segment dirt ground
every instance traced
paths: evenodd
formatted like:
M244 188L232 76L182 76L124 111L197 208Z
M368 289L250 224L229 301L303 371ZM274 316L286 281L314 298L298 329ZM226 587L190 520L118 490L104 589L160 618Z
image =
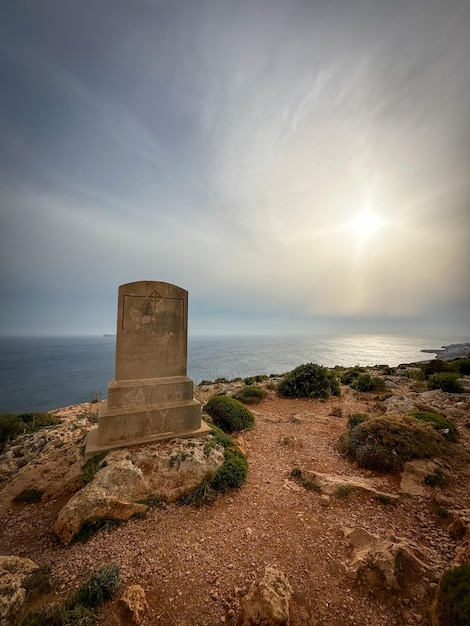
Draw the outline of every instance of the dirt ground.
M339 436L345 431L348 413L369 410L375 399L365 394L358 398L349 388L343 388L341 397L326 401L282 399L273 393L261 403L251 407L255 415L255 428L239 437L239 444L249 457L249 479L241 489L219 497L214 504L196 508L174 504L150 510L145 519L133 519L110 532L101 531L85 544L79 543L64 547L50 529L65 499L36 504L14 504L1 519L0 553L29 557L39 564L51 564L59 595L64 596L78 586L90 572L107 563L119 564L124 584L140 584L144 589L150 606L142 625L206 626L235 623L240 607L240 599L255 579L259 579L269 564L284 572L292 587L291 625L369 625L380 626L429 624L429 599L377 589L365 580L353 581L345 573L352 556L352 549L344 538L343 528L358 526L386 538L404 538L422 545L434 559L436 577L452 563L457 544L447 531L448 522L437 516L434 495L439 493L463 507L470 507L468 476L457 471L449 487L430 489L429 497L400 497L396 504L385 504L369 495L354 493L343 499L306 490L289 476L293 467L343 475L374 476L373 472L361 470L340 456L335 447ZM106 606L101 616L102 626L114 626L117 622L112 603ZM382 476L385 491L399 494L399 476ZM423 583L432 591L436 582L424 579Z

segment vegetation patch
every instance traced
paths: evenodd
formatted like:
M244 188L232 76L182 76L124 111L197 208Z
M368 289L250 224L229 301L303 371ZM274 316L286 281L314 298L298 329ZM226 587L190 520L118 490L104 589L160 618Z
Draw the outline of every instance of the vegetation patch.
M254 422L254 418L253 413L238 400L229 396L213 396L207 403L204 408L213 420L215 425L227 432L238 432L244 430L253 428Z
M105 565L96 572L69 598L65 602L47 605L26 614L20 622L20 626L93 626L97 624L98 618L96 611L107 601L112 599L121 585L120 570L117 565ZM44 594L51 590L45 589Z
M44 491L45 490L34 487L28 487L14 497L14 502L31 503L37 503L41 501Z
M353 493L354 491L353 487L345 485L338 487L333 494L335 498L340 499L346 499L350 497Z
M435 389L440 389L445 392L452 393L463 393L465 390L461 383L459 381L459 374L451 372L444 372L431 375L428 380L428 389L432 390Z
M424 477L424 482L428 485L432 487L438 486L440 487L444 487L448 485L448 479L444 473L441 469L438 468L429 474Z
M470 563L467 562L457 567L451 568L444 573L439 583L436 596L435 607L434 605L438 626L468 626L470 623Z
M292 469L290 473L290 477L307 490L312 491L317 493L321 493L321 486L314 480L304 477L302 471L300 467L297 466Z
M248 473L248 463L246 457L237 447L233 439L216 426L211 425L212 433L212 437L205 445L205 451L207 455L212 447L221 446L224 448L224 462L212 479L200 485L190 493L183 496L179 499L179 503L186 505L200 506L214 502L217 497L218 493L225 492L242 486L246 480Z
M366 369L364 367L356 366L347 370L341 377L341 383L348 386L352 384L361 374L366 372Z
M267 395L267 391L262 386L255 384L245 386L238 394L232 396L244 404L253 404L258 403L265 399Z
M335 373L322 366L312 363L307 363L296 368L289 373L285 375L278 385L278 390L280 394L286 397L301 398L316 398L325 399L331 396L340 396L340 387L338 379Z
M365 373L360 375L351 383L350 387L359 392L371 392L382 391L386 388L384 380L382 378Z
M0 415L0 452L2 452L6 445L13 442L18 436L22 434L35 432L44 428L57 425L61 422L61 417L47 413L24 413L20 414L10 413L4 413Z
M355 426L368 420L370 416L364 413L352 413L354 414L349 414L348 419L347 426L349 430L353 429Z
M425 458L442 456L449 453L451 444L446 441L429 425L412 417L400 418L402 417L380 416L359 423L341 436L338 448L344 455L348 456L363 468L386 472L397 472L401 470L405 462L415 458Z
M107 454L107 451L98 454L89 459L82 467L82 481L83 485L90 483L93 479L96 473L106 465L103 461Z
M455 371L459 372L462 375L470 375L470 358L463 358L459 359L456 359L450 362Z
M123 523L122 520L102 518L96 518L85 523L77 534L73 537L73 543L79 542L81 543L85 543L98 532L102 530L108 532L112 532L117 527Z
M458 430L452 421L437 413L426 411L418 411L410 414L414 418L429 424L438 432L449 441L456 442L459 437Z

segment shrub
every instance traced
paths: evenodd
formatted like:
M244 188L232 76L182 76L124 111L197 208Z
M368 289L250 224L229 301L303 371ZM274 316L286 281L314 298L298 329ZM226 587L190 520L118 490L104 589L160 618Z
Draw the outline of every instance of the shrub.
M432 390L433 389L440 389L443 391L451 393L462 393L465 391L458 379L460 374L449 372L443 372L431 375L428 380L428 388Z
M325 367L312 363L307 363L296 368L284 376L278 386L278 391L284 396L291 397L327 398L331 395L336 396L340 396L340 386L335 373L331 372Z
M261 402L267 395L267 391L262 387L255 384L245 386L238 394L232 396L241 402L245 404L252 404Z
M8 413L0 414L0 452L3 450L6 444L11 442L21 434L26 433L34 432L48 426L59 424L61 419L57 416L46 413L26 413L20 414Z
M212 433L212 437L205 445L205 451L209 454L210 448L221 445L224 449L224 462L215 475L213 479L200 485L190 493L180 497L179 504L198 506L213 502L217 497L218 492L224 492L230 489L240 487L246 480L248 472L248 464L245 456L235 445L234 441L219 428L211 424Z
M341 382L345 385L351 385L360 375L366 371L364 367L355 366L355 367L347 370L341 377Z
M339 443L339 448L342 453L350 457L362 467L385 472L396 472L402 469L404 463L414 458L420 458L436 456L448 452L447 444L440 435L427 425L412 417L404 418L380 416L359 423L341 437Z
M20 621L20 626L95 626L97 623L97 617L94 612L80 605L67 609L61 603L54 603L30 612Z
M350 430L359 424L368 420L369 418L368 414L362 413L353 413L348 416L348 420L347 425L348 429Z
M245 455L239 450L235 448L226 448L224 454L224 463L219 469L211 482L211 486L217 491L224 492L232 488L239 488L246 480L248 472L248 464Z
M454 442L458 441L458 430L452 421L439 414L427 411L418 411L410 414L414 418L429 424L440 434L448 440Z
M468 626L470 623L470 563L466 562L461 565L447 570L442 576L438 586L434 608L439 626Z
M427 379L431 376L436 373L451 372L455 372L453 365L449 362L444 361L439 359L434 359L426 363L421 366L425 379Z
M357 391L361 392L380 391L385 390L385 383L383 379L369 374L360 374L356 379L350 386Z
M254 415L238 400L228 396L213 396L205 406L205 410L212 418L216 426L227 432L238 432L247 429L251 429L254 424Z
M91 609L99 608L104 602L112 598L120 586L121 582L120 577L120 568L116 565L105 565L98 570L80 587L66 604L69 608L79 605Z
M460 358L462 359L457 359L451 362L452 365L454 369L454 371L458 371L461 375L470 375L470 358Z

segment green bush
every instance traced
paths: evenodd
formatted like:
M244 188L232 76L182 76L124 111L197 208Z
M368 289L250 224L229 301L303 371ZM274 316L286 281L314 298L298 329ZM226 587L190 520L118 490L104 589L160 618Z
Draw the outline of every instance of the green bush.
M466 562L459 566L451 568L444 573L439 583L436 596L435 606L435 610L438 626L470 626L470 563Z
M224 462L215 475L213 479L198 486L194 491L181 497L179 501L180 504L198 506L205 504L212 503L217 497L218 492L224 492L230 489L240 487L246 480L248 472L248 465L246 457L235 445L234 441L219 428L211 424L212 433L212 437L205 445L205 452L208 454L213 446L222 446L224 449Z
M235 448L226 448L224 454L224 462L217 472L214 478L211 482L211 486L217 491L224 492L230 489L240 487L246 480L248 472L248 464L245 455L239 450Z
M427 379L431 376L437 373L450 372L455 372L455 369L451 362L447 362L439 359L434 359L426 363L421 366L425 379Z
M415 418L429 424L444 437L449 441L456 442L459 436L457 428L452 421L439 414L427 411L417 411L409 415Z
M452 365L455 371L457 371L462 375L470 375L470 358L460 358L462 359L457 359L451 362Z
M345 385L351 385L360 375L367 370L363 367L356 366L347 370L341 377L341 383Z
M393 473L401 470L405 462L415 458L423 458L437 456L449 453L449 444L435 431L428 425L412 417L403 418L383 416L373 418L359 423L341 437L339 443L340 451L351 458L364 468Z
M107 565L102 567L96 572L69 598L63 603L54 603L29 612L21 619L20 626L95 626L98 620L95 610L101 607L104 602L113 598L121 583L120 578L120 568L116 565ZM45 594L51 589L44 589Z
M428 380L428 389L440 389L445 392L454 393L462 393L465 391L458 379L460 374L449 372L443 372L431 375Z
M239 400L228 396L215 396L209 399L205 406L205 410L212 418L216 426L227 432L238 432L247 429L251 429L254 424L254 417L250 410L245 407Z
M359 424L368 420L370 416L364 413L353 413L348 416L348 419L347 426L350 431L352 429Z
M238 394L232 396L241 402L245 404L252 404L261 402L267 395L267 391L262 387L255 384L245 386Z
M80 605L89 609L94 609L98 608L106 601L112 598L121 585L120 574L120 568L116 565L105 565L98 570L84 583L80 587L66 604L66 607L71 608Z
M313 398L327 398L331 395L336 396L340 396L340 386L335 373L322 366L312 363L307 363L296 368L284 376L278 386L279 393L284 396L298 398L304 397Z
M355 390L361 392L381 391L386 388L385 383L383 379L369 374L360 374L356 379L350 386Z

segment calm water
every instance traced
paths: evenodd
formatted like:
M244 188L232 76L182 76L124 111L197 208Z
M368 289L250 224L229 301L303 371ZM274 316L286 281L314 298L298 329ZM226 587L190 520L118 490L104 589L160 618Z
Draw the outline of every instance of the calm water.
M341 365L346 366L384 364L395 366L402 363L424 360L433 356L419 352L423 348L435 348L450 342L446 337L442 341L433 339L379 335L349 335L345 336L207 337L190 337L188 347L188 374L197 384L202 380L214 380L219 377L233 378L261 374L284 373L303 363L314 362L327 366ZM106 397L108 382L114 375L115 337L40 337L0 338L0 412L16 412L51 409L88 401L96 394Z

